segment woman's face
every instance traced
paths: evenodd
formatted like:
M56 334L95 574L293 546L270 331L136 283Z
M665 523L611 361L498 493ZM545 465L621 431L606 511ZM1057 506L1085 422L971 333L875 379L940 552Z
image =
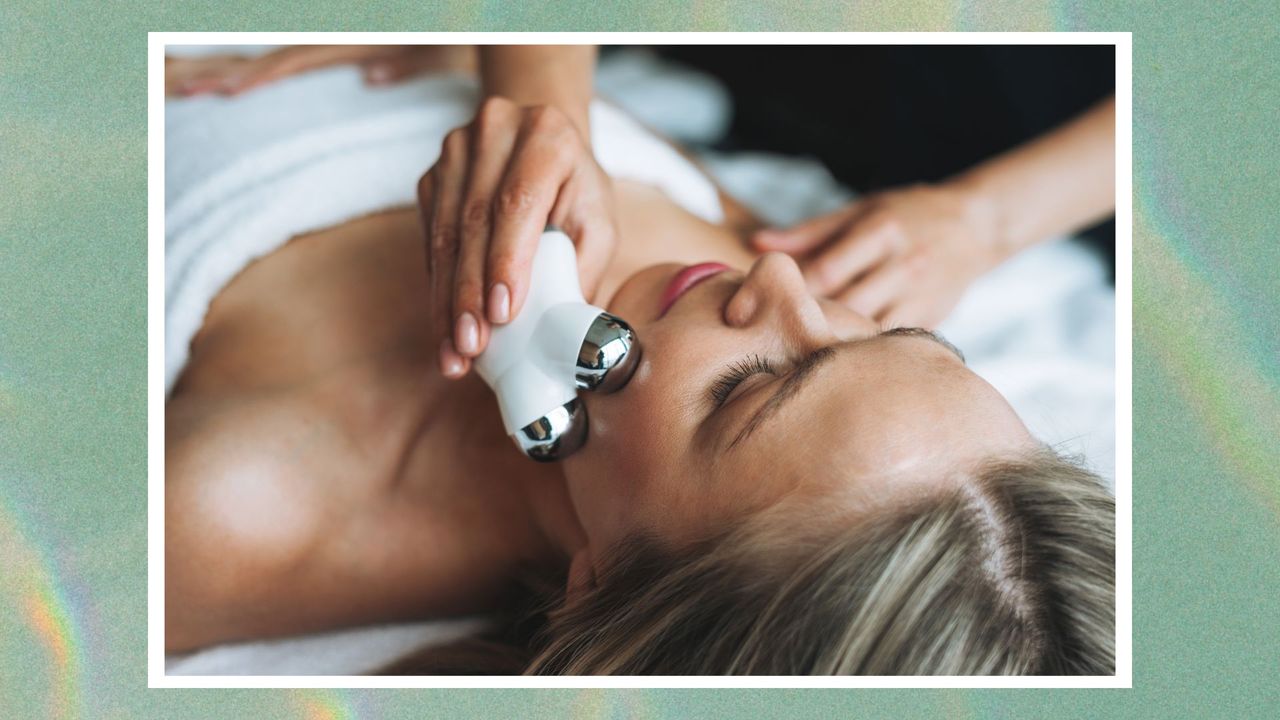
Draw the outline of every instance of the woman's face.
M584 394L590 420L588 442L564 463L570 494L591 546L599 552L632 532L643 530L674 542L693 539L732 519L768 507L794 492L822 495L829 505L860 511L935 491L956 480L966 463L1032 444L1028 431L1002 396L967 368L954 350L923 331L888 330L836 303L811 297L793 260L782 253L761 255L746 274L728 269L706 277L669 302L693 273L677 278L685 266L658 264L634 274L617 292L607 308L633 325L643 349L642 361L628 385L612 395Z

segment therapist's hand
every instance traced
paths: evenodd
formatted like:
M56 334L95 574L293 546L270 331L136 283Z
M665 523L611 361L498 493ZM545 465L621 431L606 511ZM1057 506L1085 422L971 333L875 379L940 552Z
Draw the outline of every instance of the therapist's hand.
M447 134L439 160L421 178L418 189L422 224L427 243L434 320L439 346L440 368L447 378L461 377L487 345L491 324L504 324L519 313L528 295L533 254L546 224L561 228L576 245L580 279L585 298L591 299L615 250L617 233L611 180L598 164L578 128L555 106L522 106L496 95L485 99L472 122Z
M350 64L359 65L365 82L370 85L390 84L421 73L449 69L463 69L474 66L473 49L460 46L344 45L300 45L284 47L255 56L224 54L195 57L166 57L166 94L188 96L207 94L234 96L294 75L337 65Z
M1004 260L986 209L963 191L943 185L917 185L871 194L836 211L785 229L764 229L751 236L752 247L760 251L782 251L797 257L811 293L837 300L848 307L887 326L935 327L949 314L971 281Z

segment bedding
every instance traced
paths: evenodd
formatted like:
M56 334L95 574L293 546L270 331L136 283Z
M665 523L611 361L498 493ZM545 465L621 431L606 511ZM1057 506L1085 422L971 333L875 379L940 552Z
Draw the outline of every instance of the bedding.
M417 177L432 164L445 131L468 120L476 99L475 83L453 75L422 79L389 88L365 89L355 68L335 68L299 76L235 99L203 97L166 101L166 394L186 361L187 346L214 295L244 265L296 235L384 208L412 203ZM939 331L964 350L970 366L1003 393L1037 436L1065 452L1082 455L1091 468L1115 484L1115 301L1104 264L1084 246L1064 237L1029 249L977 281ZM593 146L606 172L653 183L691 212L715 223L723 216L714 188L692 165L630 117L679 142L710 143L728 126L728 95L714 80L630 49L604 57L597 75L597 91L617 105L599 102L592 107ZM170 675L340 675L365 673L422 645L453 640L485 626L481 617L353 629L298 638L232 644L165 658ZM703 152L699 162L731 194L768 221L784 225L839 206L853 197L814 159L741 152L726 154ZM170 51L197 55L208 48L183 48Z

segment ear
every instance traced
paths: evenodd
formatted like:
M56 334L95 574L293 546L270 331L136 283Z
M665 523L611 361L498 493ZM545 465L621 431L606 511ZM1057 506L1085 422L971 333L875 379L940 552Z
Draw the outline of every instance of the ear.
M566 592L566 605L575 605L585 593L596 586L596 580L591 553L587 547L583 546L572 557L568 573Z

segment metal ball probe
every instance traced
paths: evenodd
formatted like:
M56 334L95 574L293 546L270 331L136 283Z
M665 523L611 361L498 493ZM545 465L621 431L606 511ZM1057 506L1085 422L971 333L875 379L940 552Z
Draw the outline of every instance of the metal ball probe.
M475 360L477 372L496 394L506 430L527 457L540 461L554 461L569 456L587 441L587 410L577 395L578 391L612 393L627 385L640 361L641 349L635 333L625 321L586 302L581 293L575 251L571 240L559 230L550 227L541 237L534 256L529 294L519 314L508 324L492 327L488 348Z

